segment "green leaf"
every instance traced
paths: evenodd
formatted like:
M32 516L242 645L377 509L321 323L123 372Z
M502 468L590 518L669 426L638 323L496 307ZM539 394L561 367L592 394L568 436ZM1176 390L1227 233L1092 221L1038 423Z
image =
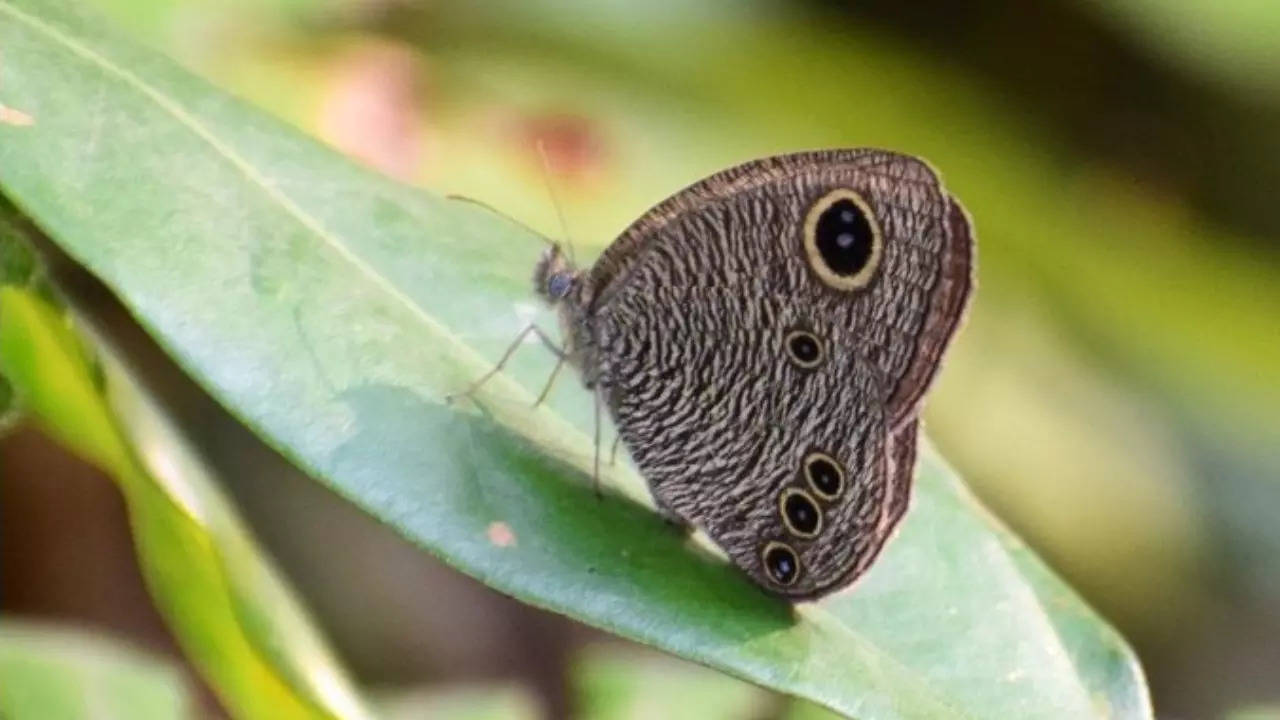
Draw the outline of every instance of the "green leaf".
M18 212L0 196L0 285L14 285L25 286L31 284L36 276L36 264L34 256L26 241L24 228L20 228Z
M1078 4L1136 37L1148 49L1177 62L1187 71L1208 76L1210 80L1238 87L1272 101L1277 95L1276 73L1280 71L1280 50L1274 40L1280 32L1280 17L1273 4L1254 0L1222 0L1212 3L1167 2L1160 0L1078 0Z
M78 341L61 315L30 291L0 287L0 366L21 394L32 417L52 436L114 477L125 498L139 558L149 590L191 661L201 670L228 709L241 718L362 718L367 717L339 668L311 629L303 612L210 479L114 361L105 365L113 407L104 398ZM127 420L128 435L120 431L116 416Z
M10 720L172 720L187 717L195 702L179 669L160 659L104 637L46 624L8 619L0 624L0 717Z
M25 286L32 283L36 275L36 265L34 257L23 236L22 230L15 224L19 214L0 196L0 286L7 285ZM14 425L20 417L21 409L17 403L12 386L6 377L0 372L0 433Z
M830 711L807 701L797 700L788 701L767 691L700 666L666 657L605 645L587 647L575 658L572 675L578 713L584 720L608 720L632 718L662 717L671 720L686 718L708 720L780 716L785 720L831 720L839 716Z
M18 421L20 411L17 405L12 386L6 377L0 374L0 432L9 429Z
M585 720L626 720L630 718L664 718L668 720L724 720L770 716L763 710L777 704L777 698L762 689L699 666L666 657L606 646L587 647L575 658L572 674L579 715Z
M1151 717L1142 671L1123 642L976 503L934 451L924 447L914 508L881 560L853 591L794 609L760 592L733 569L687 546L650 511L622 498L595 501L586 479L593 453L585 393L564 385L553 408L532 409L527 388L550 363L534 349L524 351L521 364L487 384L478 397L482 416L453 409L441 400L485 371L524 321L529 272L541 245L525 231L466 204L443 201L371 174L105 31L97 20L50 0L0 0L0 46L7 48L2 80L8 102L35 117L34 126L0 130L0 186L67 251L105 281L190 374L264 439L336 491L454 566L519 599L860 718ZM633 471L621 466L606 473L606 482L633 499L645 496Z

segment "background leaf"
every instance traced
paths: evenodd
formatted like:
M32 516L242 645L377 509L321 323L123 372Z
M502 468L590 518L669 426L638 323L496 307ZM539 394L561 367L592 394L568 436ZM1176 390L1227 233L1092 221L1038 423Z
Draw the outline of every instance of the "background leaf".
M1268 3L1251 0L1227 0L1215 3L1164 2L1157 0L1118 0L1111 2L1087 0L1080 3L1100 16L1142 39L1153 51L1171 57L1190 71L1216 77L1254 92L1275 97L1279 89L1273 80L1280 65L1280 49L1274 41L1280 30L1280 18Z
M732 720L766 715L771 698L767 691L701 667L666 657L602 646L585 648L576 659L572 674L583 720L637 720L644 718L662 717L671 720Z
M16 224L19 216L3 197L0 197L0 285L28 285L35 281L36 273L36 263L31 250L26 243L21 230ZM18 421L21 411L11 385L6 377L0 374L0 434L5 431Z
M585 648L578 654L573 671L574 686L584 720L622 720L661 717L670 719L725 720L760 717L777 717L783 720L831 720L839 716L829 710L806 701L786 699L762 689L695 665L668 657L603 644Z
M119 367L108 364L108 383L116 406L110 407L97 384L81 346L61 315L34 294L14 287L0 287L0 367L25 401L25 407L40 425L74 451L113 476L126 499L139 559L152 595L193 664L202 672L227 708L242 718L364 718L363 707L319 638L314 635L301 608L210 481ZM114 415L126 417L129 435L122 433Z
M737 572L686 548L652 513L628 501L595 502L580 472L591 464L582 393L561 396L555 410L528 408L530 394L508 376L488 384L479 397L485 416L464 414L440 401L483 371L527 316L527 273L541 245L525 232L471 207L432 198L363 171L154 57L111 38L94 19L58 3L0 0L0 41L7 50L3 80L8 102L37 118L30 128L0 130L0 185L58 244L103 279L198 381L280 451L416 543L505 593L864 719L942 717L1150 717L1144 680L1125 644L986 514L931 451L923 452L916 503L898 538L855 591L795 610L751 587ZM635 474L620 467L608 479L632 498L644 496Z
M0 624L0 715L7 720L175 720L192 716L194 700L179 669L145 653L102 637L69 628L25 621L4 620Z

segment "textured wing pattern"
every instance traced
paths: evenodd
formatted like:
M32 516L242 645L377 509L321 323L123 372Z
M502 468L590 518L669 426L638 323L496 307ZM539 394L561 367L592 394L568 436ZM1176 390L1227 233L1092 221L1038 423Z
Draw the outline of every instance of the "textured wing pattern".
M584 301L593 309L602 305L629 283L627 276L654 251L695 254L706 262L675 280L705 283L740 282L733 272L767 276L771 288L781 295L823 306L862 335L864 352L885 377L891 422L895 426L912 416L933 375L971 293L973 246L968 219L960 205L945 192L936 173L925 163L909 156L877 150L857 149L817 151L763 159L717 173L672 196L637 220L605 252L591 269ZM809 206L829 190L851 186L867 198L885 237L884 262L869 287L853 293L834 291L812 279L801 253L803 219ZM746 253L734 267L717 266L729 253ZM735 239L727 232L750 225L759 232Z
M600 322L601 338L610 351L601 373L601 388L631 454L662 507L704 529L741 566L767 587L771 584L761 562L761 550L770 541L787 542L798 554L803 573L786 594L809 597L840 583L877 550L886 512L887 428L881 389L869 363L852 353L842 353L825 366L810 372L793 366L780 356L787 328L810 318L776 296L741 297L722 288L673 287L634 303L620 296ZM843 464L851 481L836 503L817 502L824 514L821 531L809 541L789 535L778 504L784 487L806 488L801 462L812 450L828 454ZM839 329L818 323L814 331L842 337Z
M762 585L794 598L815 597L849 582L867 567L907 508L914 460L918 403L958 322L971 287L972 242L967 218L927 165L908 157L877 151L828 151L767 159L722 172L674 196L642 217L608 249L590 272L579 301L588 336L583 361L660 506L702 528ZM803 252L804 217L816 200L836 188L852 188L865 199L883 236L883 257L874 277L860 290L841 291L816 280ZM822 528L812 536L797 534L781 515L780 500L787 488L806 489L803 461L815 451L834 457L845 471L845 489L835 500L818 499ZM763 547L776 540L795 550L801 572L785 587L771 579L762 561ZM821 361L810 368L788 354L788 338L797 331L811 334L820 343Z

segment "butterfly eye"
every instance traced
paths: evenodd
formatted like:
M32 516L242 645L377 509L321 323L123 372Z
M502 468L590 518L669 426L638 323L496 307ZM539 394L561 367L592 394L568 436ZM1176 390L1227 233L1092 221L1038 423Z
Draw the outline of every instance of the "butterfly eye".
M794 488L786 488L780 496L780 510L783 521L788 530L795 536L808 539L818 536L822 526L822 514L816 503L805 491Z
M572 284L572 280L568 273L553 273L548 279L547 284L547 295L553 299L560 299L566 296L571 288Z
M821 198L809 209L804 226L804 248L809 265L824 283L838 290L855 290L868 285L880 262L883 246L881 231L867 202L856 191L843 188L832 191Z
M841 493L844 487L844 471L838 462L830 456L820 452L812 452L804 460L804 474L810 486L819 497L828 501L836 499Z
M801 330L794 330L787 334L785 341L786 350L792 361L801 368L810 369L819 365L823 359L823 346L818 337L807 331Z
M791 585L797 580L800 574L800 564L795 552L788 546L779 542L773 541L766 544L762 553L762 558L765 569L771 579L780 585Z

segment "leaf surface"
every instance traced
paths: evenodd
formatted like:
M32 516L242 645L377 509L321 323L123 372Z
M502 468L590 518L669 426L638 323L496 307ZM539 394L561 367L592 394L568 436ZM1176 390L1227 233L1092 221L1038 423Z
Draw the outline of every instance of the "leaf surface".
M442 401L488 369L529 314L528 275L541 244L525 231L468 204L448 202L378 177L102 29L101 24L58 1L0 0L0 44L7 49L2 84L8 102L36 118L28 128L0 128L0 186L65 250L104 280L189 373L258 434L317 478L428 551L506 594L862 719L1151 717L1141 670L1123 641L982 509L934 452L924 448L913 509L876 567L851 591L796 610L754 588L736 571L685 544L648 509L626 498L644 498L641 481L623 465L606 473L606 482L626 495L596 502L586 480L593 452L584 393L562 388L554 408L531 409L527 386L550 361L531 348L514 374L500 374L476 396L483 413L464 412Z

